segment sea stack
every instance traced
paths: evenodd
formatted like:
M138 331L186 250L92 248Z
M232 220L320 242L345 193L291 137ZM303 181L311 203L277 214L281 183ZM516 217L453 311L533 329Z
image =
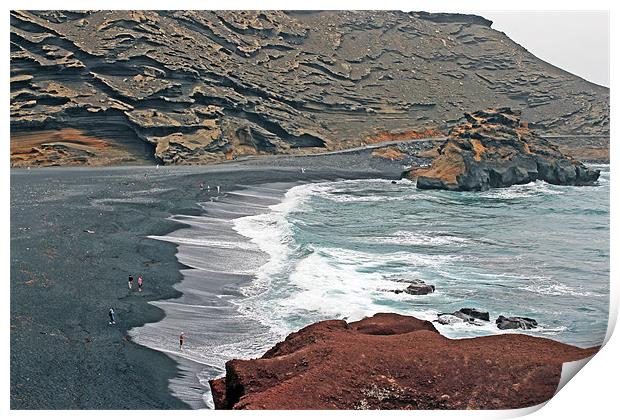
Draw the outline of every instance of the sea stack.
M508 108L498 108L466 113L464 118L450 130L448 138L438 149L438 154L429 168L415 168L405 173L407 177L416 181L417 189L439 189L461 191L480 191L540 180L559 185L590 185L598 179L600 171L590 169L580 162L561 152L558 147L529 129L527 122L521 120L521 112Z

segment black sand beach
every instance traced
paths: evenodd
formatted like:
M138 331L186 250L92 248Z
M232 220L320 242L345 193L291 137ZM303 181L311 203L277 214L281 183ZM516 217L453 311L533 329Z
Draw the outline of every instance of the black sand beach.
M201 211L196 204L216 194L214 186L220 185L222 194L238 186L283 181L314 181L344 178L380 177L398 178L403 167L386 160L369 158L370 150L343 155L264 158L207 167L166 167L54 168L11 171L11 409L182 409L190 407L170 394L168 381L179 374L176 363L167 356L132 342L126 332L133 327L160 320L164 312L146 302L174 297L179 294L172 286L181 279L181 266L175 259L175 245L146 238L150 235L163 235L179 228L179 224L165 219L172 214L197 214ZM143 275L146 287L142 293L127 288L127 274ZM108 325L108 311L112 306L117 314L117 326ZM212 186L211 191L199 188L201 183Z

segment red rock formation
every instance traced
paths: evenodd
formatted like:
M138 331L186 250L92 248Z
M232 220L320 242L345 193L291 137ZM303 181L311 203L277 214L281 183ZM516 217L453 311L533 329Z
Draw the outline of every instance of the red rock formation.
M448 339L439 334L431 322L394 314L378 314L352 324L337 320L318 322L290 335L257 360L232 360L226 363L226 377L210 381L216 409L503 409L527 407L541 403L552 397L559 382L563 362L582 359L594 354L599 348L582 349L547 339L518 334L508 334L457 340Z

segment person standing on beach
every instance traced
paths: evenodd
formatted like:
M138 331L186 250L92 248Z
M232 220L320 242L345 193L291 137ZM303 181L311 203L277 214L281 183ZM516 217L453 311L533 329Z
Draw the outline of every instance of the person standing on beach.
M138 277L137 283L139 292L143 291L142 290L143 283L143 279L141 275L139 276Z
M110 308L109 313L109 317L110 319L109 323L110 325L115 324L116 324L114 308Z
M132 289L133 283L133 276L131 275L129 275L128 282L128 288L131 289Z
M184 336L184 332L182 332L179 337L179 347L181 351L183 350Z

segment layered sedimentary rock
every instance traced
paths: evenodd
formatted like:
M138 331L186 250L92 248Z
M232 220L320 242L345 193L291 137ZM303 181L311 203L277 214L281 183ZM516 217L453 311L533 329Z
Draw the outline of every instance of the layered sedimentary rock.
M557 146L541 137L528 127L527 122L521 120L521 113L507 108L484 110L465 114L463 121L451 129L447 140L438 148L437 155L429 168L415 168L407 173L408 177L416 180L417 187L423 189L440 189L466 191L482 191L490 188L507 187L516 184L523 184L538 180L560 185L590 185L598 179L600 171L587 168L584 164L561 152Z
M607 156L609 127L609 90L586 81L543 62L490 26L490 21L471 15L412 13L381 11L307 12L252 11L12 11L11 22L11 145L19 148L24 134L34 131L51 136L70 128L139 159L146 157L170 164L208 163L242 155L315 152L341 149L384 140L414 138L420 133L443 133L467 110L503 105L523 109L525 118L545 135L557 135L560 146L565 142L576 152L588 151L593 156ZM44 139L33 149L31 163L22 147L13 160L14 164L45 164L47 152L60 150ZM58 163L76 156L93 164L93 158L69 147Z
M546 339L517 334L506 334L468 339L452 340L441 336L430 322L394 314L378 314L372 317L350 323L335 320L316 323L290 335L257 360L233 360L226 363L226 377L210 382L216 409L502 409L526 407L542 403L552 397L558 385L563 363L591 356L598 348L582 349Z

